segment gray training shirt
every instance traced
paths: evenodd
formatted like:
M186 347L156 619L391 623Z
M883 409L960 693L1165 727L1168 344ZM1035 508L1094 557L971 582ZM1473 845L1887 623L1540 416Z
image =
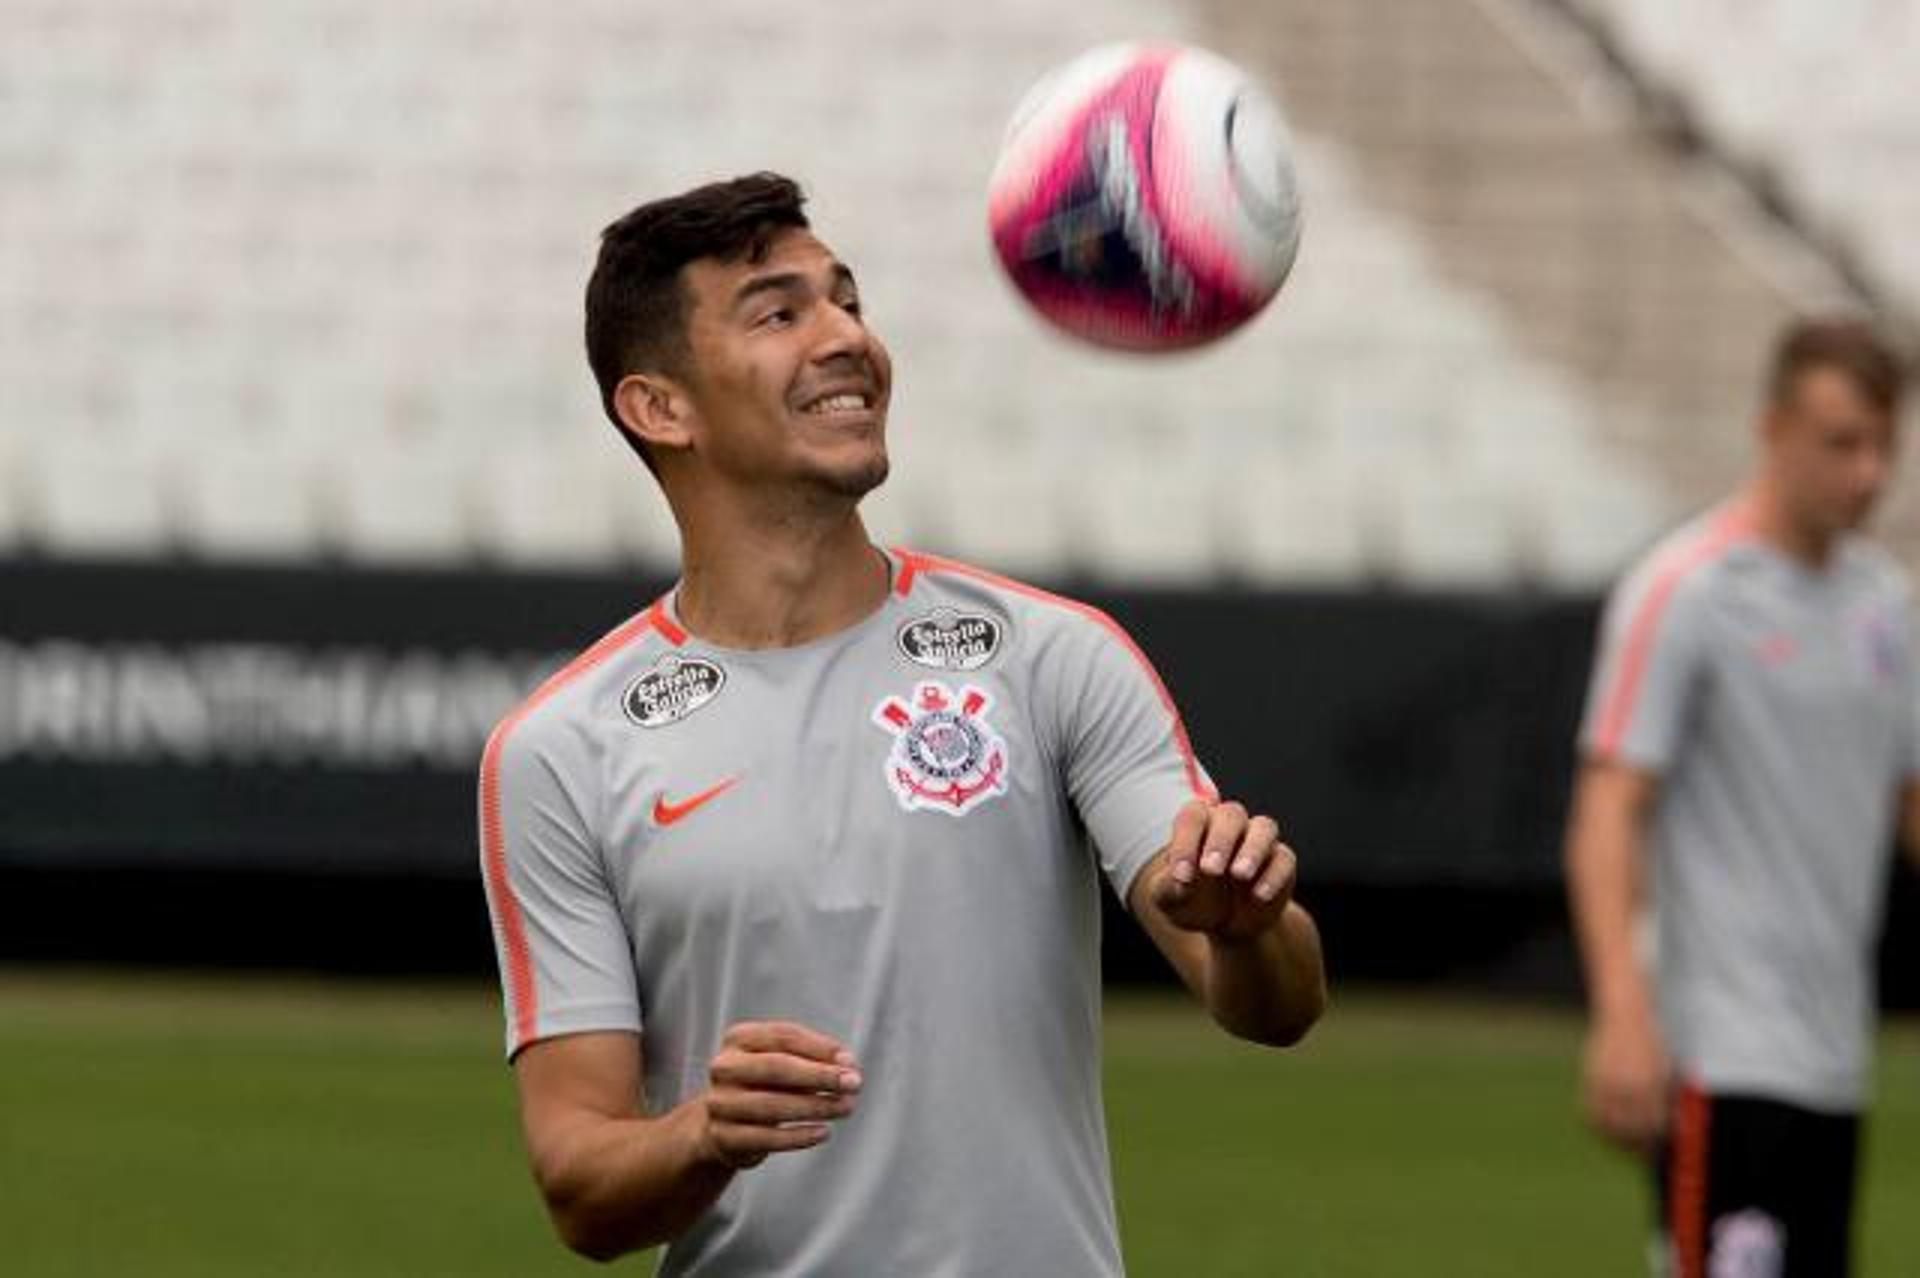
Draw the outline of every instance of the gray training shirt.
M668 1250L662 1274L1061 1276L1121 1273L1100 1092L1099 877L1121 894L1167 839L1178 807L1212 790L1162 684L1129 638L1099 611L946 560L892 551L893 586L882 608L847 630L794 648L746 651L717 648L685 633L664 600L604 638L499 725L481 767L482 857L506 994L509 1054L540 1038L591 1029L641 1032L649 1108L662 1111L699 1092L726 1027L744 1020L798 1020L850 1045L866 1078L855 1112L817 1149L779 1154L736 1176L717 1204Z
M1876 1003L1872 969L1900 784L1916 771L1916 681L1909 589L1892 559L1860 540L1848 540L1816 571L1759 540L1742 505L1727 505L1671 535L1616 588L1607 608L1582 737L1588 755L1627 762L1662 776L1649 845L1656 946L1654 969L1661 1022L1675 1067L1712 1093L1760 1095L1826 1111L1857 1111L1868 1100L1871 1035Z

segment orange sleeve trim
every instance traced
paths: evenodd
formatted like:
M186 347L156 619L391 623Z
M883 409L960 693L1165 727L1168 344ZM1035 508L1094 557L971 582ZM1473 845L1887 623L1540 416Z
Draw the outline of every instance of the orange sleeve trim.
M1636 706L1659 624L1676 589L1692 571L1717 557L1749 530L1744 511L1736 507L1728 510L1696 539L1676 548L1656 572L1647 591L1630 620L1617 674L1603 700L1595 744L1599 754L1614 755L1622 744Z
M687 632L673 620L666 608L666 597L662 596L651 605L644 615L655 630L670 643L677 647L683 645L687 639Z
M892 553L899 563L899 570L894 587L895 593L901 597L907 597L911 592L914 580L920 568L922 557L916 553L892 547Z
M1189 787L1194 796L1212 803L1220 798L1217 790L1205 779L1179 709L1153 664L1122 626L1106 613L1087 603L1064 596L954 560L933 555L895 549L904 566L896 590L903 596L909 593L916 572L941 573L970 577L1027 597L1068 609L1095 622L1118 640L1147 675L1156 694L1171 720L1174 738L1183 763Z
M594 668L654 626L654 607L619 626L553 675L497 725L489 738L481 761L480 786L483 881L492 908L505 970L504 975L513 1033L513 1051L534 1038L538 1008L538 996L522 910L512 887L507 862L500 799L500 756L509 734L533 711L571 681Z

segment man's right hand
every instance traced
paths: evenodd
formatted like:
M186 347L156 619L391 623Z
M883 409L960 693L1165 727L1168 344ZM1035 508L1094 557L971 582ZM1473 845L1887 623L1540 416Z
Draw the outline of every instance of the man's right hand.
M741 1022L729 1027L709 1068L709 1087L700 1099L703 1115L702 1146L713 1160L735 1170L756 1166L772 1153L814 1147L828 1139L829 1124L852 1113L862 1078L853 1053L837 1040L794 1022Z
M1589 1031L1584 1056L1584 1101L1589 1122L1608 1140L1635 1152L1649 1152L1665 1131L1669 1104L1670 1068L1653 1015L1645 1010L1597 1017Z

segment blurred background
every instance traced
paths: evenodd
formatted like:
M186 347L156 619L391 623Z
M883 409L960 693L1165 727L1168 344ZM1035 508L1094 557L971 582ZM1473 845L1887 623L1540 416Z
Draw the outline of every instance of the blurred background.
M1578 993L1556 859L1599 594L1647 542L1739 481L1769 340L1790 314L1864 308L1909 342L1920 332L1920 5L1908 0L1099 0L1080 4L599 0L547 7L492 0L0 0L0 1185L0 1214L19 1273L562 1273L580 1268L547 1236L516 1145L476 860L473 775L485 733L542 675L670 585L677 547L664 501L601 416L580 345L580 299L600 227L636 203L712 178L772 167L805 182L817 229L859 272L870 321L895 351L894 477L870 504L876 537L972 560L1098 601L1156 657L1221 788L1281 817L1325 935L1342 1005L1309 1047L1284 1057L1240 1051L1156 991L1166 975L1127 921L1110 919L1109 1099L1129 1260L1141 1274L1638 1273L1643 1202L1636 1172L1580 1133L1574 1091ZM1093 43L1148 36L1205 44L1262 77L1294 124L1308 219L1294 279L1251 328L1206 353L1141 361L1068 345L1026 312L991 260L983 190L1008 113L1034 77ZM1920 1191L1920 1043L1901 1017L1889 1034L1864 1223L1869 1273L1920 1273L1920 1234L1893 1205ZM1881 966L1891 1007L1920 1002L1916 894L1899 877ZM1903 484L1878 523L1905 564L1920 568L1920 500ZM1216 1096L1212 1118L1164 1112L1186 1092Z

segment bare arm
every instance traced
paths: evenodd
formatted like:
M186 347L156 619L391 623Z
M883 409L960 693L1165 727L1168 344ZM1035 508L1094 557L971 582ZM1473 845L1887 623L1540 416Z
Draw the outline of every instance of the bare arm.
M1238 803L1211 805L1195 800L1177 814L1169 844L1137 875L1129 893L1129 907L1218 1025L1240 1038L1281 1047L1300 1041L1326 1009L1327 987L1318 932L1309 914L1292 900L1297 864L1292 850L1278 840L1276 824L1267 817L1250 817Z
M716 1201L734 1175L777 1152L810 1148L828 1139L828 1123L851 1113L860 1078L850 1052L829 1037L787 1022L762 1022L732 1026L710 1066L710 1088L661 1115L645 1114L640 1038L623 1032L562 1036L529 1045L515 1060L523 1129L532 1169L557 1230L569 1247L600 1261L674 1239Z
M1589 760L1578 775L1565 854L1570 906L1588 991L1591 1018L1584 1067L1585 1100L1591 1122L1609 1138L1629 1148L1644 1148L1664 1128L1668 1066L1660 1039L1651 988L1636 948L1636 925L1646 893L1645 826L1657 792L1656 775L1624 764Z

